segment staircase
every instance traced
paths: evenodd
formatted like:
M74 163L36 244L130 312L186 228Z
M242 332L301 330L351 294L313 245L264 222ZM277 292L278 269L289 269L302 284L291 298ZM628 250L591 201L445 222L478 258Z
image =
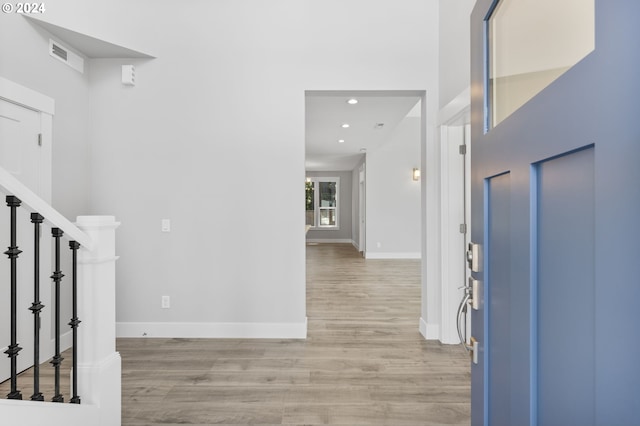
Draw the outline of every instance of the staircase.
M0 281L11 281L11 294L1 295L7 300L11 298L11 314L3 313L0 326L10 328L11 341L0 343L0 347L6 346L11 365L11 390L6 399L0 399L1 424L28 426L52 425L69 426L119 426L121 422L121 360L115 346L115 231L119 224L112 216L80 216L74 225L7 171L0 167L0 191L6 195L7 206L11 209L11 222L0 226L11 226L11 241L0 241L0 245L8 246L6 254L11 265L11 275L0 277ZM48 288L49 283L38 283L38 263L39 243L48 244L48 236L40 230L40 226L51 231L55 248L55 271L50 271L55 291L52 306L44 306L39 302L38 289ZM33 353L25 353L16 338L17 323L24 313L17 315L22 308L34 314L31 323L34 344ZM43 332L38 317L43 313L55 316L55 351L51 355L49 345L41 350L39 333ZM31 282L25 282L15 271L22 252L34 251L35 271ZM38 388L38 369L55 368L56 390L53 395L42 395ZM60 318L60 285L73 285L73 318ZM69 322L73 335L72 360L64 360L60 354L62 338L60 324ZM29 358L35 366L33 383L18 379L17 361L21 357ZM72 362L71 389L59 390L60 363ZM68 239L73 261L69 265L60 265L60 242ZM19 233L32 232L33 247L17 247L15 235ZM29 307L15 303L17 291L33 293L33 302ZM28 214L32 219L29 227L15 217ZM53 355L52 367L38 364L38 359L45 360ZM70 396L66 402L62 392Z

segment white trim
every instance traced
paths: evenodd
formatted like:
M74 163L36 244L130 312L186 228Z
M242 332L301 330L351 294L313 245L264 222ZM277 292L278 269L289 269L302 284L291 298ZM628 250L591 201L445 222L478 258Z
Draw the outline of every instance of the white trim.
M468 153L465 167L468 179L470 175L469 163L470 147L465 138L464 125L469 122L470 99L470 88L468 87L440 110L438 119L439 127L440 169L441 173L440 190L440 221L441 237L439 250L437 255L440 268L440 316L437 320L438 324L425 324L421 319L421 331L426 339L437 339L446 344L454 344L459 342L455 322L455 316L460 297L460 291L456 289L464 284L465 280L458 282L457 278L461 267L464 246L460 246L460 256L455 256L450 253L458 248L450 246L461 237L457 227L467 218L452 216L458 213L451 209L454 204L463 200L450 200L449 186L455 173L459 172L455 164L450 164L450 151L463 143L467 144ZM468 238L469 230L464 238ZM455 143L455 147L449 146Z
M370 252L370 251L366 253L366 259L421 259L423 255L419 252L406 252L388 253Z
M440 340L440 326L436 324L427 324L423 318L420 318L419 325L419 330L423 337L427 340Z
M462 213L463 205L462 195L463 189L460 185L465 185L462 179L462 168L466 166L458 150L459 145L464 144L464 126L452 126L442 125L440 129L441 153L441 221L442 227L440 257L441 263L441 339L442 343L457 343L459 338L454 320L456 316L458 305L463 295L459 288L466 283L463 273L466 235L460 234L459 225L466 221Z
M0 98L20 105L26 108L51 115L54 115L55 111L55 101L51 98L26 87L20 85L0 76Z
M192 323L186 322L176 323L154 322L122 322L116 323L116 336L122 338L130 337L183 338L228 338L269 339L273 338L282 339L307 339L307 318L304 322L296 323Z
M360 248L355 240L351 240L351 243L356 250L360 251Z
M348 239L329 239L309 238L305 240L308 243L337 243L352 244L354 240Z

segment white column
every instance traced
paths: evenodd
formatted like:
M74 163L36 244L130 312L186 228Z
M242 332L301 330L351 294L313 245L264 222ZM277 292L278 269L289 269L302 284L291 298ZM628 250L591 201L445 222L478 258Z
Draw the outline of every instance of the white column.
M83 404L94 404L100 406L101 416L101 424L120 425L121 413L121 360L115 346L116 331L115 304L115 266L117 258L115 254L115 231L119 224L113 216L78 216L76 225L90 237L93 243L91 251L81 246L78 255L78 316L81 321L78 331L78 392Z

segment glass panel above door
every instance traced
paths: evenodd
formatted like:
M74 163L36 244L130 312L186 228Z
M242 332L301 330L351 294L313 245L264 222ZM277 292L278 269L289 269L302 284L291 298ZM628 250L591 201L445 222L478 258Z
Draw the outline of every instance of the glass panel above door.
M520 107L591 52L595 46L595 9L594 0L498 0L488 20L487 30L488 52L488 100L487 129L494 127Z

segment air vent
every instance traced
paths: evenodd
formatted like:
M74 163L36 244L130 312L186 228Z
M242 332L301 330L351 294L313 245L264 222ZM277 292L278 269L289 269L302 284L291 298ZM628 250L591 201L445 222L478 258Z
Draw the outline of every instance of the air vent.
M374 125L374 129L380 130L383 129L384 125L384 123L377 123Z
M62 44L56 41L50 39L49 48L49 54L53 57L63 62L78 71L83 73L84 69L84 59L79 55L75 53L68 48Z
M56 56L60 58L66 62L67 60L67 55L68 57L67 51L58 45L54 43L52 43L52 49L51 53Z

